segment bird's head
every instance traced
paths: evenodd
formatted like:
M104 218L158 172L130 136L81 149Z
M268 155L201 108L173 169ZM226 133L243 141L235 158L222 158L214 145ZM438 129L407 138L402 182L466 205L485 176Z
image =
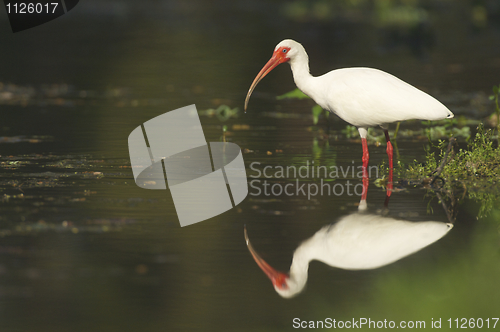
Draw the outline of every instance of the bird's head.
M300 291L295 285L294 281L290 278L288 274L281 272L277 271L261 258L259 254L255 251L249 240L246 228L245 226L244 232L246 243L248 248L256 263L269 278L271 281L277 293L281 296L285 298L290 298L298 294Z
M293 40L289 39L286 39L282 41L275 47L273 54L274 57L279 52L282 56L286 57L286 60L282 62L281 63L294 60L298 57L302 56L307 53L305 51L304 47L299 43Z
M245 102L245 113L247 108L250 96L257 85L270 71L280 64L285 62L292 61L299 56L306 53L302 45L296 41L289 39L287 39L280 42L275 48L273 54L271 58L261 70L255 78L247 94Z

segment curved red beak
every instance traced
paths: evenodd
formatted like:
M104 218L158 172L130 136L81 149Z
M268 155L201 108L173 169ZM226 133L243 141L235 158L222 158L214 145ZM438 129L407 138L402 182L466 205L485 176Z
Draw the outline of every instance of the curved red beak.
M280 47L279 49L275 50L271 58L261 70L255 78L246 96L244 110L246 112L250 96L257 85L270 71L280 64L290 60L291 59L287 58L283 52L284 47Z
M244 234L247 246L250 252L257 264L262 270L269 278L272 282L274 286L283 289L287 288L286 280L290 277L286 274L278 271L273 268L259 256L252 246L248 237L246 226L244 228Z

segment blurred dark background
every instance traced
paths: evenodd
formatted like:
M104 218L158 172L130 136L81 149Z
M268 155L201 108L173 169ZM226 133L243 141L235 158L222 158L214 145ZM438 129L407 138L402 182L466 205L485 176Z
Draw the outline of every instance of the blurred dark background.
M292 331L292 319L356 318L424 320L498 315L498 209L488 221L476 222L477 206L465 204L455 229L435 246L390 266L372 271L344 271L313 262L307 292L288 302L279 297L251 258L243 240L243 224L248 224L256 248L280 270L287 270L296 245L336 218L356 210L359 197L323 197L310 201L294 197L248 197L238 208L194 226L180 229L169 192L142 190L134 185L128 157L127 137L136 126L164 112L195 103L200 111L225 105L240 109L238 116L225 121L214 117L200 116L207 141L231 140L246 149L245 163L256 161L276 165L301 165L314 159L318 164L348 165L361 160L361 147L340 134L346 123L329 119L333 134L325 138L327 123L322 119L317 127L311 128L311 105L274 98L295 88L288 65L280 66L256 87L248 114L241 113L246 93L256 74L269 59L276 44L287 37L301 42L309 53L311 74L319 75L336 68L355 66L375 67L387 71L437 97L457 115L480 121L495 110L489 97L493 85L500 83L500 0L289 0L192 0L186 1L82 0L73 10L52 22L13 34L4 9L0 8L0 139L0 237L0 331ZM392 195L391 208L401 215L411 212L422 218L447 221L438 201L429 199L421 189ZM400 145L401 158L424 160L424 142L409 138ZM368 203L380 209L386 193L371 184ZM384 146L370 148L371 163L375 165L386 159Z

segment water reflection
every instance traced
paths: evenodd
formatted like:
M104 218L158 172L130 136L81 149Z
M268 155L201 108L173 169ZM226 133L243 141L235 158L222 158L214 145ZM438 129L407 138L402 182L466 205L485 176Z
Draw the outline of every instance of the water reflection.
M384 205L385 209L380 213L370 212L366 205L366 193L362 197L357 211L342 217L335 222L324 226L310 238L302 242L294 252L291 266L288 274L277 271L264 261L251 245L245 226L245 237L248 248L257 264L270 279L277 293L284 298L290 298L302 292L307 282L309 263L314 260L320 261L333 267L349 270L360 270L375 269L393 263L426 247L444 237L453 227L452 219L449 223L431 220L416 222L388 217L388 205L391 191L388 189ZM364 193L367 192L368 181L363 180Z

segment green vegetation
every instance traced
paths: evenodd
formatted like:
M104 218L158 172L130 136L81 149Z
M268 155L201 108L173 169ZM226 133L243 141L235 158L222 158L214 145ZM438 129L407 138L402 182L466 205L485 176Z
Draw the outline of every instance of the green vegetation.
M277 96L276 98L277 100L288 99L299 99L297 100L306 99L311 99L310 97L305 94L300 90L297 88L280 96Z
M486 130L480 125L474 138L468 141L466 148L452 149L447 153L449 142L445 140L439 140L437 144L427 149L426 160L423 164L416 161L407 165L398 160L394 166L394 179L401 179L405 182L432 187L451 199L457 196L457 191L462 192L461 196L471 199L480 203L478 218L486 217L494 207L500 205L500 191L498 185L500 177L500 149L494 138L495 131L491 129ZM388 170L386 164L382 164L380 168L381 174L388 175ZM438 170L444 159L443 165L440 174ZM437 181L432 185L433 180Z
M220 121L225 121L231 118L235 118L238 117L239 113L239 109L237 107L232 109L232 108L226 105L220 105L218 108L214 109L209 109L197 111L200 116L217 117Z
M391 136L394 140L398 136L425 140L434 141L451 137L469 139L471 134L469 126L464 126L460 129L457 125L460 121L456 119L446 120L442 122L438 121L431 122L426 120L421 123L427 126L419 129L398 129L398 126L394 132L391 132ZM378 128L369 128L368 130L367 139L369 143L385 143L386 139L383 130ZM360 137L356 126L347 125L341 132L349 139L356 139Z
M361 0L339 0L335 1L323 0L306 1L300 0L285 2L281 9L281 15L295 22L307 22L311 21L320 22L328 22L338 17L354 13L358 15L365 15L381 26L413 27L420 23L428 21L429 15L424 6L417 1L413 0L385 0L381 1Z
M276 100L289 99L295 99L300 100L307 99L311 99L310 97L305 94L297 88L280 96L276 97L278 99ZM324 112L325 113L325 117L328 117L330 113L328 111L324 111L319 105L315 104L312 108L311 110L313 119L313 124L315 125L317 124L319 120L319 116Z
M452 150L447 159L442 172L442 178L446 177L453 181L463 181L468 179L475 183L480 180L495 182L500 174L500 153L498 145L494 144L493 135L493 130L486 130L480 125L474 139L469 141L466 148L461 148L456 152ZM439 140L435 147L440 152L436 153L432 148L427 149L426 162L422 164L416 161L406 166L399 162L397 168L393 171L401 177L412 179L421 179L430 176L438 167L441 161L445 156L445 152L449 143L444 140Z

